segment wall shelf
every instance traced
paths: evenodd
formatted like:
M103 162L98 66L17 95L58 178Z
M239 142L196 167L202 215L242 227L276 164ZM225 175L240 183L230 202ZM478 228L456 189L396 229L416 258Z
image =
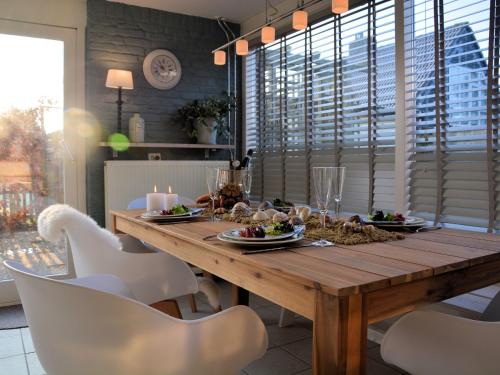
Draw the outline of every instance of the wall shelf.
M229 149L231 150L236 148L235 145L211 144L193 144L171 143L129 143L128 148L161 148L184 149L205 149L205 158L209 158L209 151L219 149ZM111 147L109 142L100 142L99 145L101 147Z

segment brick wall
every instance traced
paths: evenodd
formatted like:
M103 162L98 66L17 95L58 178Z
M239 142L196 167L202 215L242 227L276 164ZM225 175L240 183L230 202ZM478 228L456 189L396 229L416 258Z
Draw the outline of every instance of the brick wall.
M87 173L87 210L100 224L104 224L104 187L103 166L104 160L111 159L111 153L108 149L96 147L96 143L107 138L116 129L116 110L117 90L105 88L106 73L109 68L125 69L133 71L134 90L124 90L122 126L127 130L129 117L135 112L139 112L146 122L146 142L190 143L180 124L173 121L176 109L190 101L220 94L227 90L227 67L214 66L210 51L225 42L225 36L215 20L178 14L98 0L88 0L87 13L88 11L86 46L86 100L87 110L97 117L100 132L88 142ZM182 78L178 85L170 90L158 90L149 85L145 79L142 70L143 60L150 51L161 48L169 50L177 56L182 66ZM204 159L204 150L170 149L132 149L119 155L119 159L147 159L147 152L162 152L162 159ZM229 159L229 151L219 151L211 154L211 159ZM240 120L237 126L237 139L241 139ZM238 34L240 26L231 24L231 28ZM241 72L240 65L237 72Z

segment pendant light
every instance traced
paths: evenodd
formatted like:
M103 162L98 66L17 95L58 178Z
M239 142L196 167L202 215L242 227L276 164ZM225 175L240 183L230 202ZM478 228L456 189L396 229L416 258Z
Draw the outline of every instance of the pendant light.
M348 11L349 9L349 1L347 0L332 0L332 12L338 14L344 13Z
M267 44L272 42L275 41L275 28L272 26L266 26L262 28L261 33L261 39L262 43Z
M237 41L236 42L236 54L241 56L245 56L248 55L248 41L245 39L241 39Z
M308 14L305 10L301 9L300 9L304 4L304 0L303 0L299 2L297 6L299 9L293 12L292 19L292 25L293 29L298 30L302 30L306 28L307 28L308 22Z
M214 52L214 64L217 65L225 65L226 61L226 52L222 50L218 50Z
M267 44L273 42L275 39L275 29L272 25L267 25L261 28L261 39L262 43ZM270 24L271 20L268 16L268 0L266 0L266 9L265 7L266 22Z
M292 24L293 29L298 30L302 30L306 28L307 28L308 22L308 13L302 10L298 10L293 13Z

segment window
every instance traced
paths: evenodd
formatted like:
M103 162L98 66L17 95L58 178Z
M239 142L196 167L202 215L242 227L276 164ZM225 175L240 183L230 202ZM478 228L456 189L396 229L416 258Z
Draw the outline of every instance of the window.
M489 139L488 133L498 133L497 115L489 122L487 114L496 109L498 97L492 97L494 102L488 104L489 70L489 47L499 29L493 24L490 33L490 0L406 0L405 5L406 43L405 48L407 124L411 147L410 172L410 208L415 214L440 222L493 228L498 204L498 182L494 178L494 168L499 165L494 156L498 139ZM494 60L498 59L498 51L494 51Z
M279 198L305 203L312 201L313 187L307 184L313 166L340 165L348 167L343 203L344 211L365 212L375 208L392 209L394 167L395 76L394 67L394 1L368 1L370 2L342 16L336 16L315 24L305 30L284 36L272 44L255 49L246 59L246 113L247 147L257 150L257 159L254 165L254 196L263 199Z
M253 50L246 60L246 118L247 146L256 150L254 195L256 199L271 199L276 197L313 204L312 187L307 184L312 167L338 165L348 167L343 200L343 211L363 213L377 209L394 210L395 158L396 136L396 100L405 101L404 131L399 133L407 145L408 157L404 178L408 185L407 203L411 213L440 222L492 228L500 219L500 169L498 153L498 75L500 34L496 1L491 13L489 0L405 0L398 13L404 22L404 45L395 46L395 0L372 0L340 16L334 16L312 25L305 30L284 36L271 45L261 46ZM404 70L405 81L396 83L396 68ZM405 97L396 99L396 84L404 86ZM396 48L404 59L404 65L396 67Z

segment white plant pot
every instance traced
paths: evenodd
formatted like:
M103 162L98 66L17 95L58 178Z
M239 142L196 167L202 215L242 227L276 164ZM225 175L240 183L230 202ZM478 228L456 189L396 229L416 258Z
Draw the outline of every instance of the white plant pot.
M217 144L217 124L215 119L211 118L201 118L196 120L197 140L197 144Z

